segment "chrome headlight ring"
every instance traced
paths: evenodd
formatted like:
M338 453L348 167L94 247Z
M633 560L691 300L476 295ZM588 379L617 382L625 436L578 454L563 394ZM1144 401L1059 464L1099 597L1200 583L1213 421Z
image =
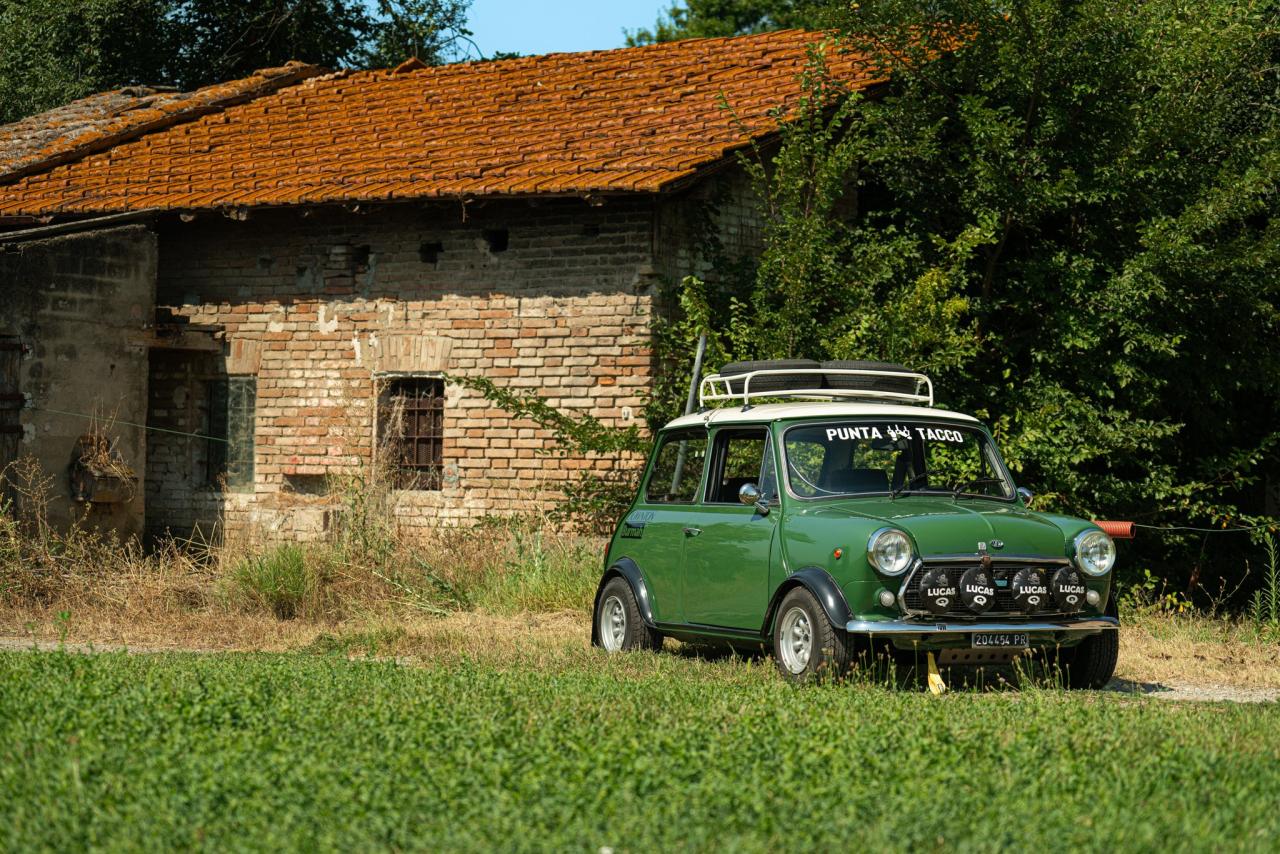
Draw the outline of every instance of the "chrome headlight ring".
M1090 529L1082 532L1076 536L1073 542L1075 565L1086 574L1093 577L1105 576L1113 567L1116 559L1116 547L1111 537L1099 529Z
M905 532L895 528L884 527L877 530L870 535L867 547L867 558L871 566L883 574L890 576L899 576L905 573L915 559L914 548L910 539Z

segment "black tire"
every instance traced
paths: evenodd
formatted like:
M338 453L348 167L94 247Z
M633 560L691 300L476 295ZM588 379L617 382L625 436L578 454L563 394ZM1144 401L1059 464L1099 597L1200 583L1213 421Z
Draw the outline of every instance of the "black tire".
M828 375L827 379L831 388L913 394L917 394L917 381L909 378ZM821 367L825 369L850 370L888 371L906 373L916 373L910 369L895 363L859 360L822 361Z
M1061 649L1056 656L1056 662L1061 671L1064 687L1075 690L1095 690L1103 688L1111 681L1118 661L1119 639L1117 630L1109 629L1086 638L1074 647Z
M717 372L724 377L732 377L762 370L807 369L817 369L821 367L820 363L814 360L792 359L790 360L763 360L736 362L725 365ZM821 375L802 375L789 377L784 375L759 377L751 383L751 392L775 392L793 388L807 387L811 388L822 383ZM743 382L730 379L726 384L731 394L741 394L743 390Z
M655 650L661 647L662 639L660 634L645 624L630 584L623 578L615 576L606 583L598 596L594 618L595 632L594 643L611 652L638 650ZM617 631L619 615L621 619L621 631Z
M844 677L848 672L852 656L852 646L844 630L833 625L814 596L805 587L795 587L784 596L775 615L772 636L772 644L775 662L782 676L792 682L801 683L823 679L836 679ZM807 658L797 653L797 647L803 644L801 626L807 626ZM802 623L793 614L803 615ZM789 642L791 646L790 654L785 646Z
M1111 681L1118 661L1119 641L1119 629L1107 629L1096 635L1089 636L1074 647L1060 650L1056 657L1056 663L1061 672L1064 687L1075 690L1097 690L1103 688ZM1113 594L1108 600L1104 613L1108 616L1118 617L1118 608Z

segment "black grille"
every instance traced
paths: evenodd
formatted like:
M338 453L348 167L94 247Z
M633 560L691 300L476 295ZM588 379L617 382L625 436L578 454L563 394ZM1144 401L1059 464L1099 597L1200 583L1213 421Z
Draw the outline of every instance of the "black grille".
M981 619L996 616L1029 617L1056 616L1062 615L1050 596L1047 609L1026 614L1015 607L1009 584L1017 570L1027 567L1033 567L1040 570L1048 583L1061 564L1046 563L1042 565L1028 563L1004 564L993 562L991 569L996 585L996 602L992 608L981 614L971 612L957 599L954 607L939 615L934 615L924 607L920 592L922 579L927 570L941 568L946 571L950 584L959 587L961 575L969 569L978 566L977 561L969 563L943 564L927 564L916 568L908 579L903 597L903 602L907 610L929 616Z

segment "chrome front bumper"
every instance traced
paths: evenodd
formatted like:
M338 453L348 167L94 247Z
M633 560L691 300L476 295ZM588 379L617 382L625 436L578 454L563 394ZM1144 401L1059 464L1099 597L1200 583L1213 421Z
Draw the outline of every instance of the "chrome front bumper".
M1108 615L1075 619L1061 619L1038 622L976 622L958 621L921 622L897 620L876 621L852 620L847 622L845 628L848 633L872 635L891 635L895 637L915 637L941 640L943 635L960 635L978 632L1013 632L1067 634L1093 634L1103 630L1118 629L1119 620Z

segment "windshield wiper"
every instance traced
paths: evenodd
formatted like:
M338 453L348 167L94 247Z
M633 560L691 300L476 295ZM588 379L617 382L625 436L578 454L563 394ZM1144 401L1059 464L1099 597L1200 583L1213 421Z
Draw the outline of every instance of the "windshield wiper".
M970 480L957 482L952 488L953 496L953 500L958 500L961 494L971 494L966 491L968 487L989 484L994 484L999 485L1004 483L1003 479L991 477L983 477ZM972 493L981 497L992 497L974 493Z
M928 472L920 472L905 481L896 488L892 490L890 494L891 500L895 499L904 492L909 490L917 484L927 478Z

